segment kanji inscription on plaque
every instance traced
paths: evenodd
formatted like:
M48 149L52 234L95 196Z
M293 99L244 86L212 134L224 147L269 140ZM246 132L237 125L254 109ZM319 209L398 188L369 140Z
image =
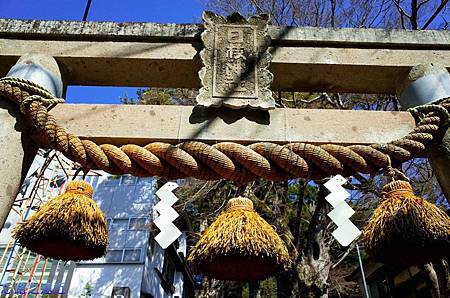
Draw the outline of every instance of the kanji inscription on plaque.
M255 60L256 47L255 43L256 37L256 31L254 26L241 26L239 27L227 25L217 25L215 28L215 51L213 67L213 97L230 98L258 98L256 59Z
M238 14L233 14L226 19L211 12L206 12L202 15L205 22L205 30L202 34L202 39L205 46L201 53L204 66L199 73L202 84L197 100L199 105L210 107L226 106L234 108L242 108L249 107L267 110L275 107L275 103L271 92L268 88L273 80L273 76L267 69L271 59L271 54L267 51L270 41L267 32L268 17L264 15L246 19Z

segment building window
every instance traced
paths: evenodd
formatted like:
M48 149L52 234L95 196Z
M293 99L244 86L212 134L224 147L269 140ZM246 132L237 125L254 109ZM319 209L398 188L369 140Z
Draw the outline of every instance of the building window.
M148 221L149 221L147 217L136 217L134 218L114 218L116 219L107 218L107 223L109 231L110 230L146 230L150 227L148 225Z
M129 287L113 287L112 293L111 297L114 298L130 298L131 296L131 291Z
M112 221L110 225L110 230L126 230L128 227L129 223L129 219L127 218L114 218L116 219L112 219Z
M130 218L129 226L128 229L131 230L145 230L148 228L147 223L147 218L143 217L141 218Z
M121 184L124 185L132 185L136 184L137 179L138 178L130 175L124 175L126 176L122 176L122 179Z
M105 261L111 263L118 263L122 262L122 260L123 250L108 250L108 251L105 257Z
M173 261L170 257L166 250L164 257L164 262L162 272L157 268L154 268L154 269L159 277L161 282L161 285L166 292L172 294L176 293L175 292L175 287L173 286L175 274L175 265Z
M138 177L137 182L137 184L144 184L153 183L154 179L153 177Z
M106 180L104 182L104 186L114 186L119 185L121 176L115 175L111 176L108 176Z
M171 285L173 285L174 281L175 269L176 268L174 263L167 252L166 250L164 258L164 260L163 270L162 274L166 282L167 282Z
M99 177L98 175L91 175L87 177L86 176L86 181L93 186L94 190L96 189L98 183Z
M124 251L123 262L140 262L141 260L141 249L125 249Z
M118 249L108 250L106 255L105 258L105 262L108 263L137 263L142 262L142 249L140 248L137 249L133 248L129 248L127 249Z
M154 236L151 231L149 234L149 241L148 239L149 244L147 250L147 256L149 256L153 255L153 254L155 250L155 241Z

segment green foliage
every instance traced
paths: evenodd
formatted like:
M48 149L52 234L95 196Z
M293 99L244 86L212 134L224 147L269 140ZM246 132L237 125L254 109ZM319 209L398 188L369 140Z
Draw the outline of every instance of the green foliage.
M92 297L93 286L88 282L84 287L84 293L79 297Z
M195 97L198 91L188 89L166 88L149 88L147 89L139 89L137 93L138 98L136 99L130 98L126 96L120 99L123 104L157 105L191 105L195 103Z
M261 297L274 298L278 297L277 296L276 285L276 279L272 277L265 280L260 283L261 293Z
M131 99L127 97L121 99L122 103L127 104L131 104L154 105L169 105L173 104L171 99L172 97L170 93L163 89L158 89L150 88L145 90L141 89L137 91L138 98L137 100Z
M259 282L259 291L260 297L269 298L277 298L277 287L276 280L273 276L269 278ZM249 285L245 284L243 288L243 291L242 298L249 298Z

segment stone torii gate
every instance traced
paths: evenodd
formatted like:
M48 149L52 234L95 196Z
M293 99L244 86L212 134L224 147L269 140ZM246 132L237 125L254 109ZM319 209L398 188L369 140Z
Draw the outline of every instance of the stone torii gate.
M205 114L195 120L192 106L78 105L57 105L51 112L59 124L83 139L116 145L133 144L141 145L156 141L175 144L182 141L195 140L210 144L227 141L243 144L266 142L281 144L300 142L319 144L359 144L386 143L401 138L415 127L415 121L409 112L388 112L370 111L277 109L262 113L255 111L237 111ZM273 54L270 70L275 75L271 90L370 93L413 93L412 99L401 102L403 106L409 107L433 101L450 82L448 71L450 67L450 33L445 31L414 31L359 29L329 29L282 27L269 26L268 33L272 39L269 51ZM4 77L19 58L30 53L37 53L56 58L57 67L44 57L41 64L56 77L62 77L64 85L134 86L186 88L200 88L198 73L202 65L199 53L203 47L200 38L204 26L145 23L123 23L59 21L29 21L0 19L0 77ZM0 102L0 145L0 226L4 224L23 177L36 150L22 132L23 118L16 107L2 98ZM445 195L450 199L450 132L447 131L441 145L431 149L431 161ZM423 91L424 82L433 87Z

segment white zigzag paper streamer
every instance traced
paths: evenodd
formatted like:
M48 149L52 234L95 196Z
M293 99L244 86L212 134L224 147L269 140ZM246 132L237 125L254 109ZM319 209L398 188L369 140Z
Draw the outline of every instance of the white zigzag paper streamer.
M361 235L361 231L348 219L356 212L344 201L351 195L341 186L348 181L340 175L336 175L323 185L331 192L325 198L334 208L328 215L332 221L339 227L331 234L342 246L348 246L353 241Z
M182 233L172 222L180 215L171 207L178 199L172 191L178 187L178 184L174 182L168 182L161 187L156 193L160 200L153 208L160 214L154 221L155 225L159 228L160 232L155 238L156 242L164 249L171 245Z

